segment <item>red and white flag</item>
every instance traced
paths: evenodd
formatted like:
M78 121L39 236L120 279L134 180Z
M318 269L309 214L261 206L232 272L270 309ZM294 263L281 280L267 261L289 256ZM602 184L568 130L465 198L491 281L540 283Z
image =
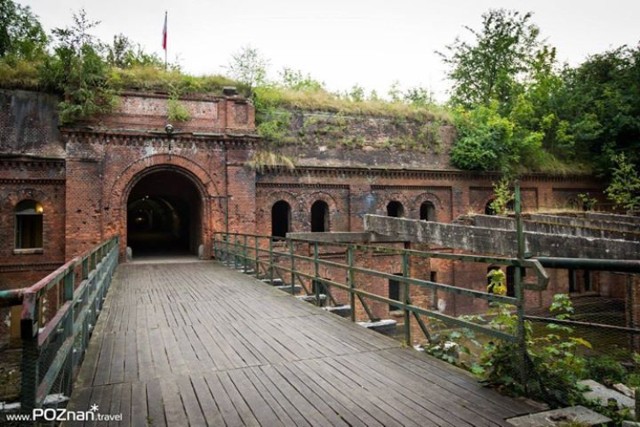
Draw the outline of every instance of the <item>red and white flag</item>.
M162 46L163 50L167 51L167 12L165 12L165 17L163 30L162 39Z

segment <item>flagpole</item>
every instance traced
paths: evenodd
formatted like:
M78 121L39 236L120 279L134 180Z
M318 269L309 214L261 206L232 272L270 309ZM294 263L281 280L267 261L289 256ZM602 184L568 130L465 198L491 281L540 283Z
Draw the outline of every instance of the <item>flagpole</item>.
M165 57L165 72L167 69L167 53L168 49L167 38L167 17L168 13L169 12L165 11L165 17L163 31L163 46Z

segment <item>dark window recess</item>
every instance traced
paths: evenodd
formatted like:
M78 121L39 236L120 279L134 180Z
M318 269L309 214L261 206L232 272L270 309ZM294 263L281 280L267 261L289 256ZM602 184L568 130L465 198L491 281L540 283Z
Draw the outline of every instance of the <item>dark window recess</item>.
M437 302L438 298L437 291L434 287L432 290L431 288L431 308L433 309L437 309ZM436 282L437 284L437 272L435 271L431 271L430 274L430 279L428 279L432 282Z
M392 201L388 203L387 208L387 216L391 217L395 217L399 218L404 216L404 209L401 203L397 201Z
M576 271L572 269L569 269L568 271L569 291L570 293L579 292L578 284L577 282Z
M401 291L402 284L400 281L393 279L389 279L388 284L388 298L398 301L401 301L401 297L403 293ZM389 311L394 311L403 309L401 307L394 304L389 304ZM395 273L394 275L398 276L402 276L402 273Z
M43 246L43 209L41 204L32 200L25 200L17 204L15 211L16 220L15 227L15 249L41 249Z
M286 237L286 235L290 230L291 212L291 208L289 204L285 201L282 200L275 203L272 207L271 214L272 236L277 237Z
M492 206L493 200L491 200L486 203L484 211L485 215L496 215L496 212Z
M322 201L316 201L311 208L311 232L325 232L329 231L329 208L326 202Z
M592 284L591 271L589 270L584 270L584 292L588 292L593 290Z
M436 219L436 212L434 204L432 202L426 201L421 204L420 209L420 218L421 220L430 221L435 221Z

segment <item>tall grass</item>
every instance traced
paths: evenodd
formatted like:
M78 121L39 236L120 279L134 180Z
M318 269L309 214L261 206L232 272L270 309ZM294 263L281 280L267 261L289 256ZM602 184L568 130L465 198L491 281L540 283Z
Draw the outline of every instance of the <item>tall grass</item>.
M182 94L208 93L221 94L223 87L232 86L236 87L241 94L249 96L249 88L245 85L224 76L217 75L203 76L193 76L184 74L177 70L165 70L152 66L135 66L127 69L112 68L109 74L109 84L114 88L120 90L130 90L153 91L172 92Z
M40 80L38 68L39 64L31 61L17 60L8 60L2 59L0 62L0 87L7 89L15 89L36 90L40 88Z
M400 117L425 121L434 121L451 122L451 116L442 106L418 106L400 102L390 102L383 100L370 100L356 101L334 94L322 89L314 90L297 90L276 86L266 86L255 89L256 107L289 108L305 110L323 111L348 114L379 116Z

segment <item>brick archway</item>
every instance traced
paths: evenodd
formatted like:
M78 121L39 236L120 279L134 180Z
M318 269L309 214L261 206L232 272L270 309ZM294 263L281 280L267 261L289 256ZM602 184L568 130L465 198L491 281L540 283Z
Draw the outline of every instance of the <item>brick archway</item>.
M121 235L120 248L121 257L124 258L127 242L127 204L132 191L138 183L146 177L159 172L174 173L184 178L191 183L197 192L200 202L198 239L200 243L204 245L204 256L208 257L210 253L209 242L212 237L214 217L222 218L222 206L212 205L211 200L220 196L213 179L205 169L196 163L186 158L174 155L161 154L141 159L130 164L114 179L109 188L109 204L110 220L107 224L106 234L110 236L115 235Z

